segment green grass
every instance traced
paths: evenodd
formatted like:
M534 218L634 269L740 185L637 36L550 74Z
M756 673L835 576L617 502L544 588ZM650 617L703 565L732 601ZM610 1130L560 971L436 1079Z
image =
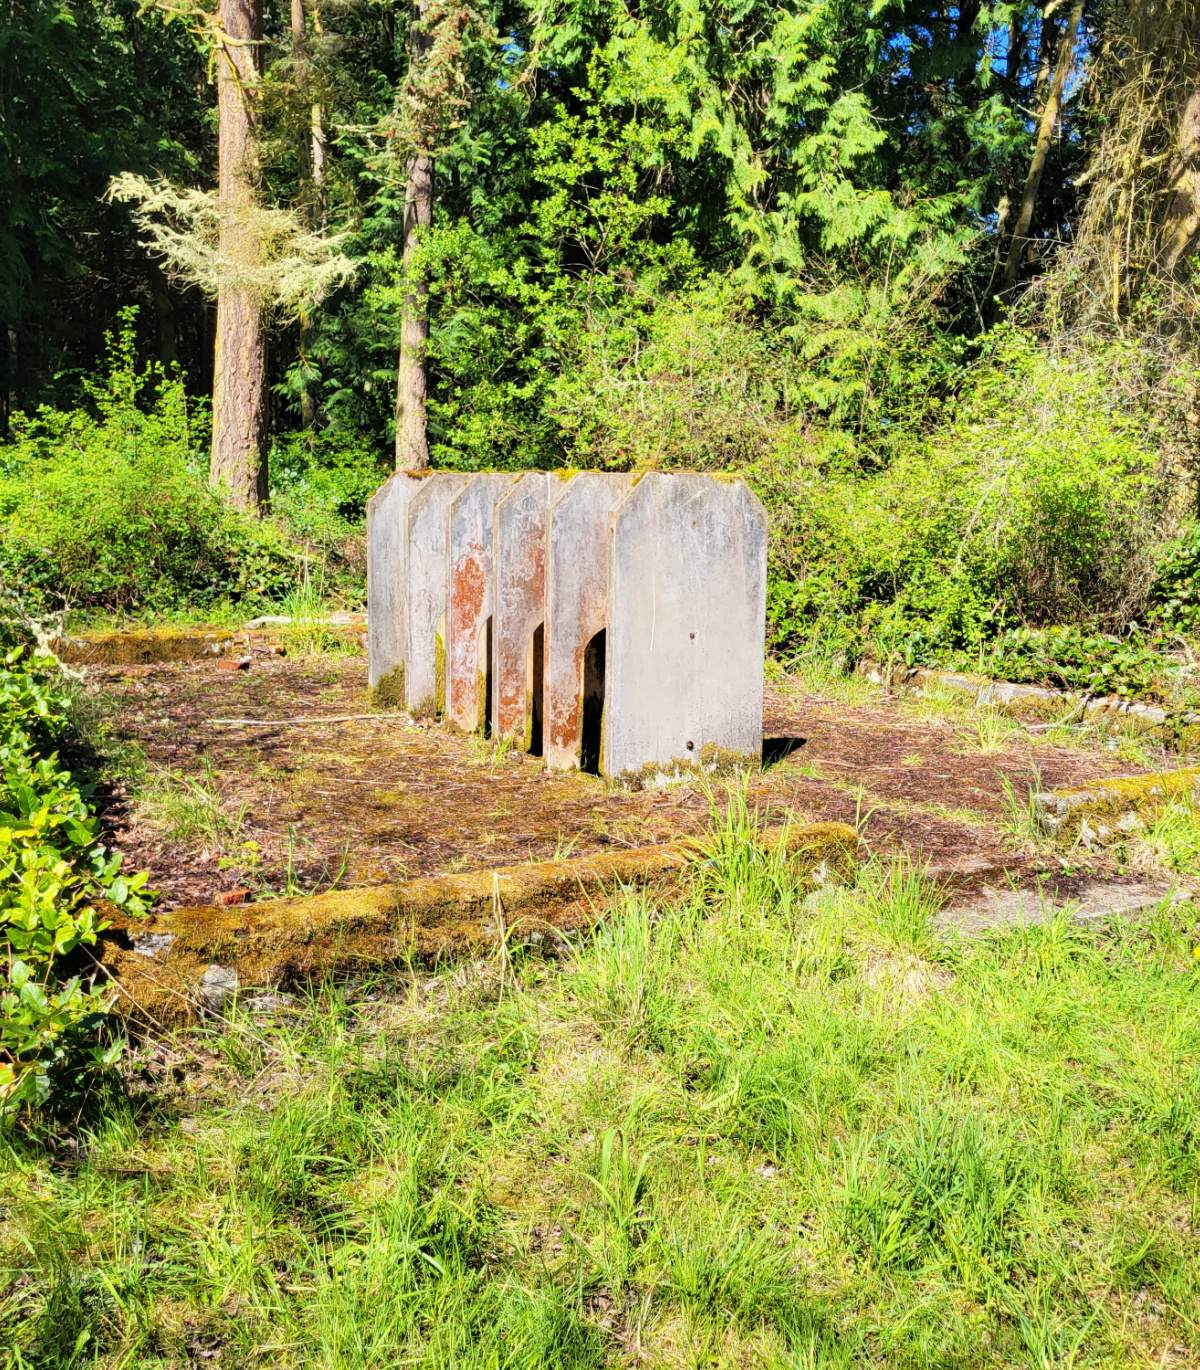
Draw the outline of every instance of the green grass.
M543 1367L1099 1366L1196 1364L1200 1351L1200 981L1194 908L1161 909L1145 922L1084 931L1063 917L968 944L941 940L935 891L916 867L869 867L857 890L803 895L784 855L759 856L747 840L754 822L736 802L687 896L666 904L635 895L564 963L508 956L387 984L315 989L292 1014L199 1029L130 1050L125 1094L97 1101L86 1121L40 1117L0 1135L0 1365L23 1366Z
M1173 799L1146 830L1141 838L1159 864L1174 873L1192 877L1200 876L1200 820L1190 795Z
M203 776L197 779L166 769L153 770L147 773L136 793L137 817L155 829L168 841L187 842L203 841L218 849L235 846L245 820L247 805L233 802L223 792L209 760L205 757Z

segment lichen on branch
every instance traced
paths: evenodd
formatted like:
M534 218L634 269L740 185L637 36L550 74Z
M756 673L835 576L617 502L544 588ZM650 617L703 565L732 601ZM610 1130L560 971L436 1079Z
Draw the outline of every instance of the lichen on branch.
M125 172L110 181L108 199L132 204L135 223L146 236L146 246L166 261L170 269L214 299L223 288L247 292L275 313L290 318L313 306L352 277L356 265L342 250L348 234L323 235L306 231L298 215L287 209L264 207L245 197L232 204L221 202L216 192L180 187ZM238 244L237 252L222 251L222 227L226 241Z

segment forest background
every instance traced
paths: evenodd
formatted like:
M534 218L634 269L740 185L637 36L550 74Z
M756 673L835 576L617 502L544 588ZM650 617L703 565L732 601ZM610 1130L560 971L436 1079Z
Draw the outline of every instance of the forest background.
M917 3L906 0L692 0L402 4L392 0L4 0L0 13L0 585L17 614L242 616L291 594L360 603L364 501L395 464L413 464L396 419L420 389L419 437L436 468L720 469L742 472L772 511L769 635L779 654L956 662L1017 677L1162 696L1200 621L1199 428L1195 325L1200 196L1200 14L1194 0ZM251 295L264 340L248 484L236 499L218 469L209 398L247 376L238 354L214 347L220 293ZM221 77L233 74L249 146L240 219L218 187ZM238 231L252 239L253 266L233 267Z

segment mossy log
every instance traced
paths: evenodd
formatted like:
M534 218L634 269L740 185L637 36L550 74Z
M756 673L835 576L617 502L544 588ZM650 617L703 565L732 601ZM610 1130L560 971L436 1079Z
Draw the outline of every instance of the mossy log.
M430 965L449 957L478 954L496 946L501 933L511 942L539 942L554 948L568 935L602 919L609 899L624 885L667 889L679 882L705 851L703 843L688 841L562 861L549 861L224 908L205 906L179 909L136 922L115 914L96 951L115 989L113 1011L162 1025L187 1019L204 1004L200 980L213 965L235 973L238 988L275 988L332 975L368 974L403 965ZM766 829L761 842L769 849L783 842L801 874L815 884L852 878L859 844L855 830L845 825L832 823Z

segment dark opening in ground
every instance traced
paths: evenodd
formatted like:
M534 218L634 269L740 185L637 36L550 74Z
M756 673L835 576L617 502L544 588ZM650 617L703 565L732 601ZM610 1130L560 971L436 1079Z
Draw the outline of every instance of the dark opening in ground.
M494 732L494 714L493 691L494 687L493 652L493 618L489 615L485 623L482 635L483 639L484 661L483 665L485 706L481 726L483 736L490 739Z
M762 744L762 766L766 769L786 759L805 744L806 739L799 737L764 737Z

